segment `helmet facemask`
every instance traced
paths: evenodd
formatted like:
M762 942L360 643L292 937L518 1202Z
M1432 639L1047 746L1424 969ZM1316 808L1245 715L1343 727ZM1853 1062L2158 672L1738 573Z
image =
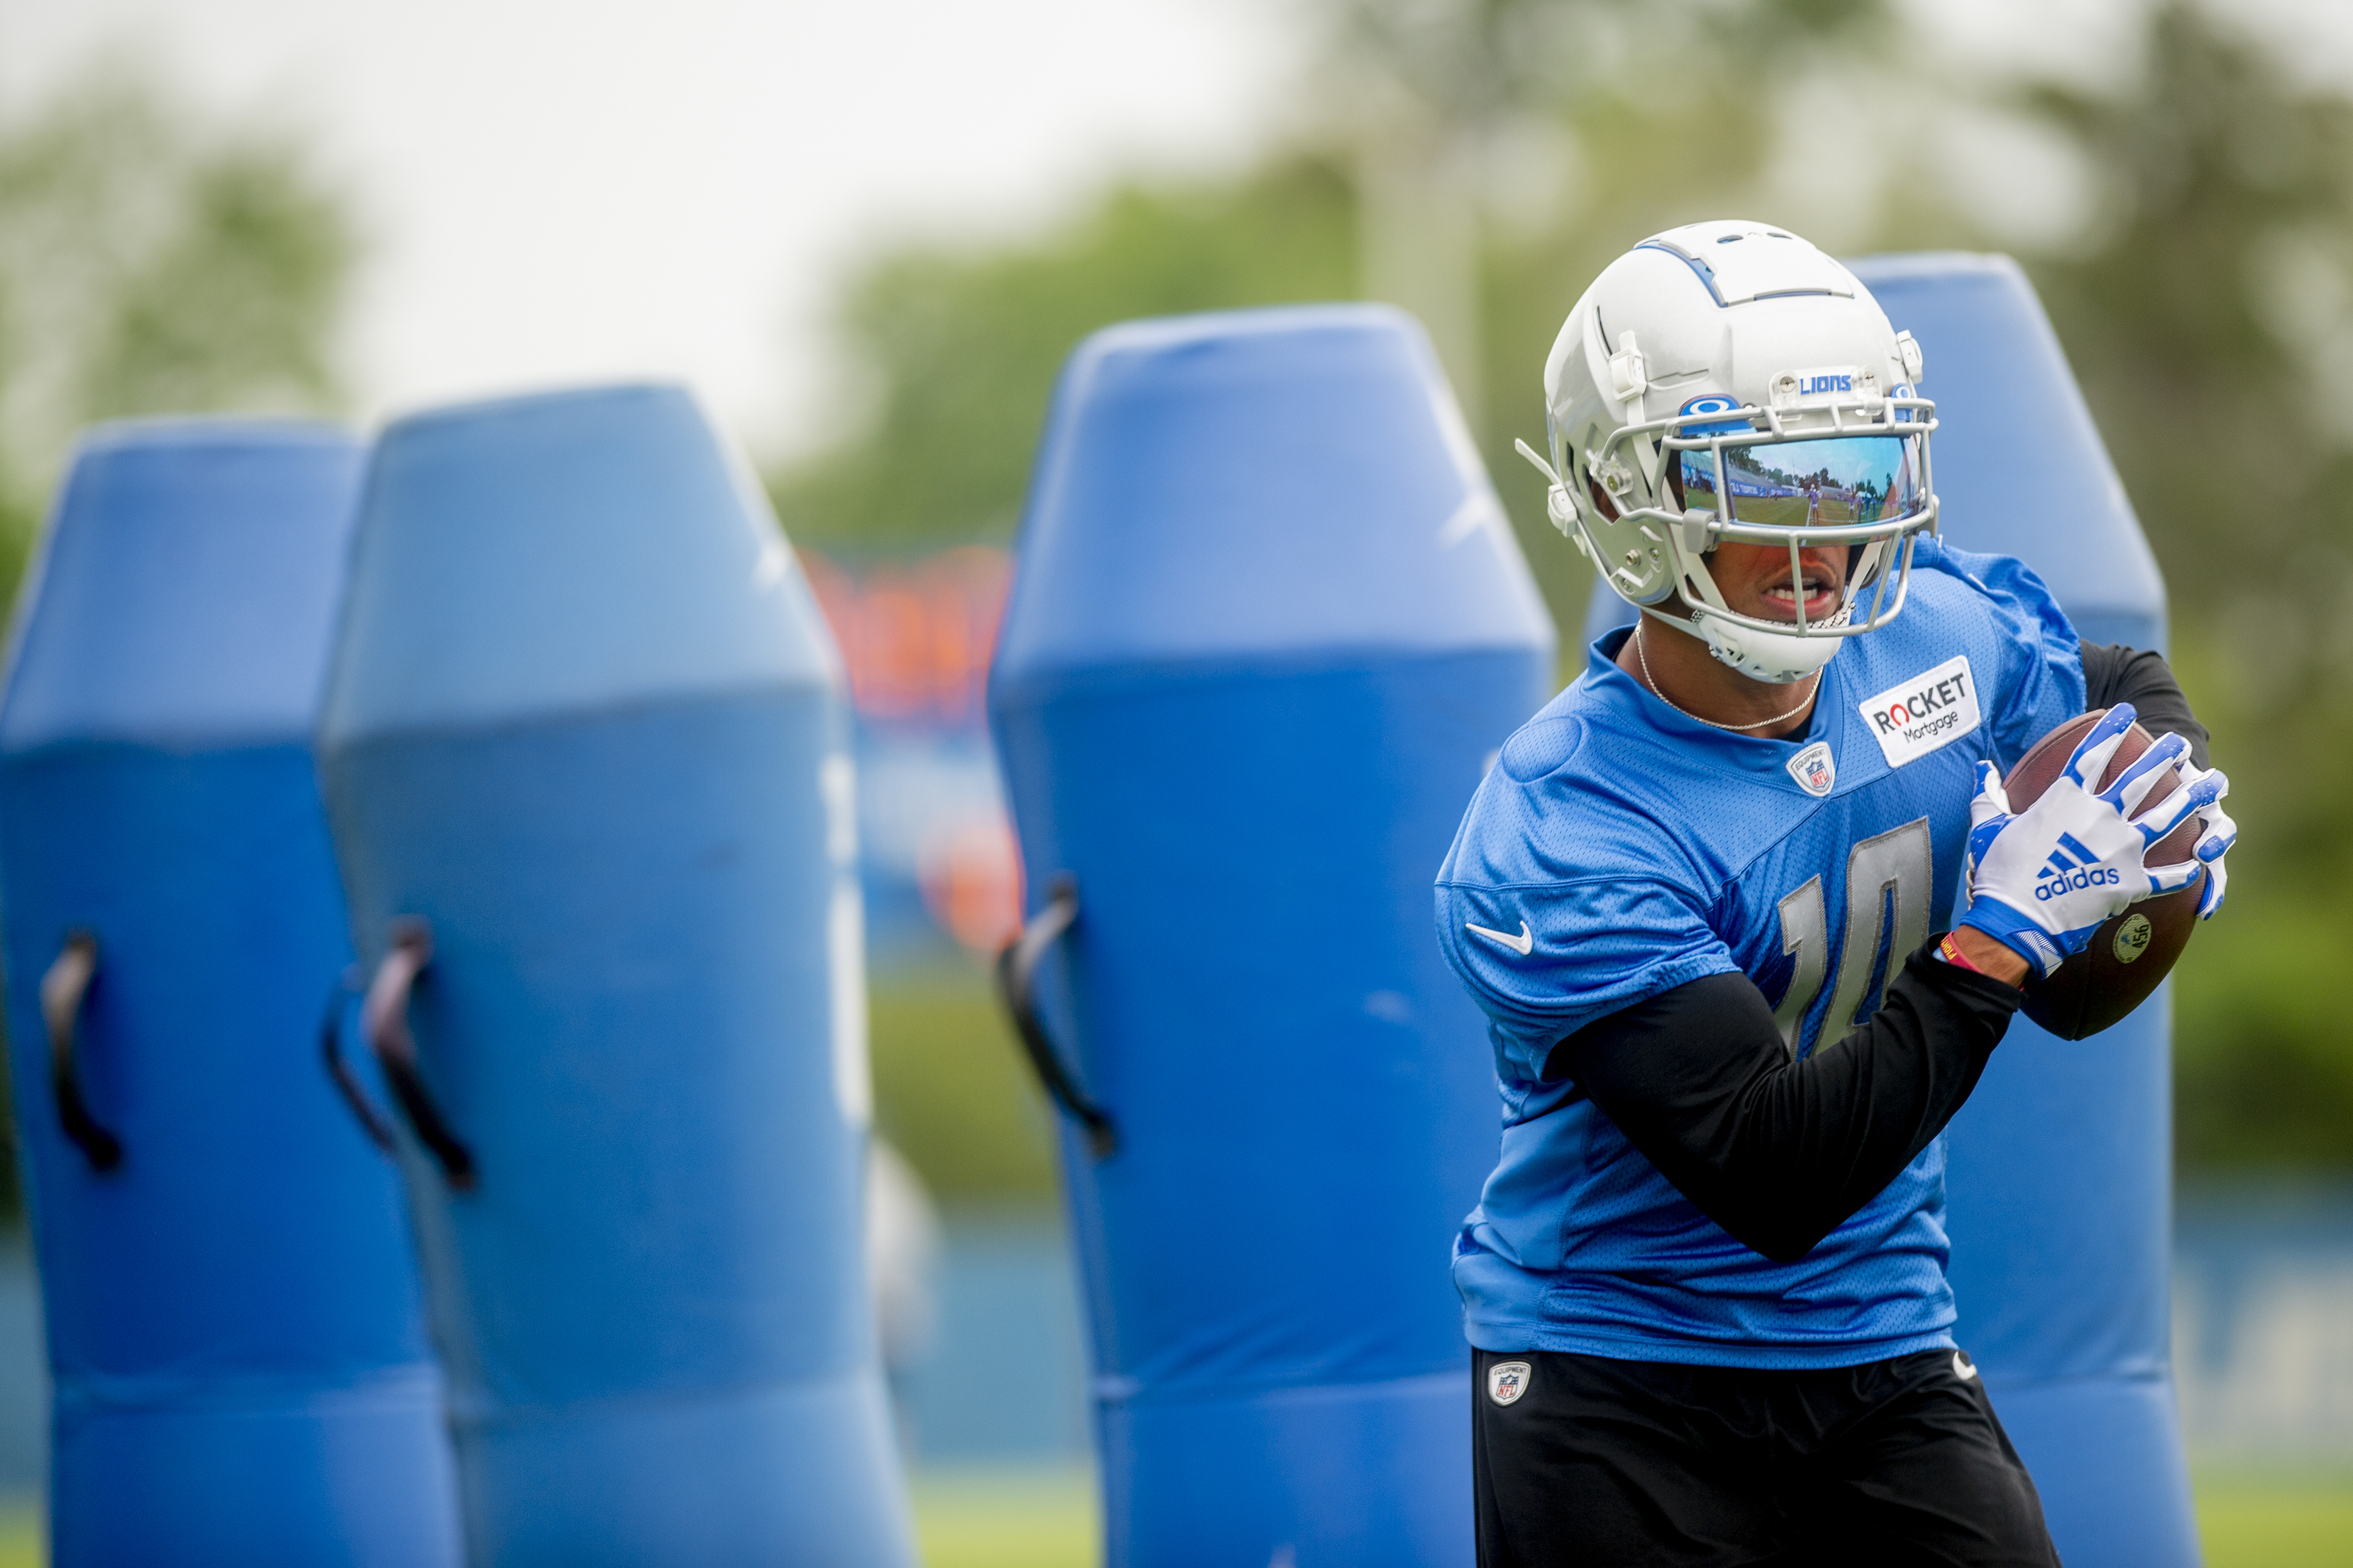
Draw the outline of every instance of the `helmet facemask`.
M1594 444L1579 451L1553 426L1550 510L1618 593L1643 612L1701 637L1718 659L1759 680L1779 684L1805 678L1826 664L1842 639L1887 626L1905 604L1915 540L1936 531L1937 508L1929 472L1928 437L1936 426L1933 403L1899 385L1888 395L1785 409L1737 404L1719 395L1693 398L1672 417L1588 433ZM1809 618L1801 588L1791 621L1745 614L1727 605L1707 559L1725 540L1788 549L1793 582L1802 582L1801 551L1845 546L1848 563L1835 612ZM1590 525L1604 524L1625 548L1614 561Z

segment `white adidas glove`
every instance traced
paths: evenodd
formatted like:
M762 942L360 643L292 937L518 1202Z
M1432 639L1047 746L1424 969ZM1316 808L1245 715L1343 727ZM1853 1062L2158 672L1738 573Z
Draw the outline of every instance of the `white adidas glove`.
M2094 793L2089 784L2101 776L2136 715L2131 704L2117 704L2081 741L2061 774L2031 807L2013 815L1994 766L1981 761L1968 845L1971 903L1961 921L2017 952L2046 976L2084 946L2101 923L2142 899L2188 885L2202 862L2152 868L2144 865L2145 852L2188 816L2211 806L2227 786L2227 778L2215 772L2181 773L2189 745L2179 734L2161 737L2107 790ZM2132 816L2169 773L2186 784L2137 822Z

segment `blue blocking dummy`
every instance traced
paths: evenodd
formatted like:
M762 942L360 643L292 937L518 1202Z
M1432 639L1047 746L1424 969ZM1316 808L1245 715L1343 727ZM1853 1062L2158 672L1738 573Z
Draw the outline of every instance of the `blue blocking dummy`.
M1950 1274L1961 1313L1955 1333L1981 1368L2006 1428L2034 1475L2056 1545L2070 1568L2173 1568L2200 1562L2170 1374L2168 1310L2171 1103L2168 992L2163 990L2121 1024L2083 1041L2060 1041L2019 1016L1947 1139ZM1966 550L2015 555L2041 574L2085 640L2165 647L2166 593L2155 562L2043 310L2021 270L2006 258L1948 254L1873 258L1852 267L1899 327L1915 332L1927 355L1924 391L1937 403L1933 457L1943 535ZM1589 635L1626 619L1621 603L1599 589Z
M453 1474L394 1163L364 1135L320 1059L320 1017L352 955L310 748L364 458L358 441L324 426L194 422L113 426L89 438L73 465L20 608L0 725L0 875L13 1094L42 1284L54 1396L48 1503L52 1562L84 1565L455 1564L459 1557Z
M476 1566L615 1564L888 1567L913 1563L913 1544L870 1319L859 1222L868 1088L852 792L838 657L772 515L683 390L630 385L457 407L405 419L385 431L373 461L321 746L328 805L370 985L366 1030L394 1080L436 1334L448 1368L470 1562Z
M1499 1121L1483 1022L1430 939L1427 888L1493 751L1550 694L1556 637L1419 328L1390 309L1335 305L1134 323L1092 337L1067 366L1039 459L989 700L1037 914L1006 966L1018 1016L1067 1106L1063 1162L1091 1329L1109 1559L1118 1568L1472 1563L1468 1354L1448 1267L1450 1241L1497 1157Z

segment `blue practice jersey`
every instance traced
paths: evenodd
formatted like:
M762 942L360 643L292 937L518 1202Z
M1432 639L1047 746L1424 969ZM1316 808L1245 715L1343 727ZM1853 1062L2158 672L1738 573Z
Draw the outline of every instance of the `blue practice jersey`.
M1551 1047L1587 1023L1705 975L1740 972L1762 989L1795 1055L1838 1039L1876 1009L1893 966L1953 917L1978 758L2007 770L2041 735L2084 709L2079 640L2039 580L2021 563L1921 542L1905 610L1890 626L1847 640L1826 668L1809 729L1788 741L1744 737L1683 717L1613 665L1624 631L1596 644L1586 673L1510 739L1477 792L1440 875L1436 911L1444 952L1488 1014L1504 1111L1501 1160L1457 1240L1453 1268L1472 1343L1488 1351L1569 1351L1620 1358L1760 1367L1855 1364L1950 1343L1941 1139L1799 1262L1777 1263L1735 1241L1679 1193L1572 1081L1544 1076Z

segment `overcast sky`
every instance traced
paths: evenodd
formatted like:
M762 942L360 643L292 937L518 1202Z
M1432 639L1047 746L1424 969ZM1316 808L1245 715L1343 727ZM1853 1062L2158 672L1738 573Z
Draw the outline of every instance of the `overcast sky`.
M142 56L211 110L298 128L355 201L374 249L347 357L363 413L550 382L653 373L689 378L756 452L779 455L823 429L822 309L848 261L890 232L1019 232L1133 165L1208 169L1243 161L1285 121L1302 48L1291 26L1299 0L0 0L0 115L19 114L106 51ZM2127 61L2126 0L1902 0L1940 37L1924 71L2025 56L2098 77ZM2231 15L2260 16L2306 69L2353 76L2353 6L2337 0L2226 0ZM1992 198L2032 223L2017 158L2003 154Z
M16 115L108 50L142 56L209 109L301 128L357 204L375 251L347 357L366 413L546 382L657 373L690 378L755 450L792 447L823 384L820 310L844 263L881 233L1018 229L1134 163L1208 168L1246 158L1281 110L1293 53L1267 0L0 0L0 113Z

